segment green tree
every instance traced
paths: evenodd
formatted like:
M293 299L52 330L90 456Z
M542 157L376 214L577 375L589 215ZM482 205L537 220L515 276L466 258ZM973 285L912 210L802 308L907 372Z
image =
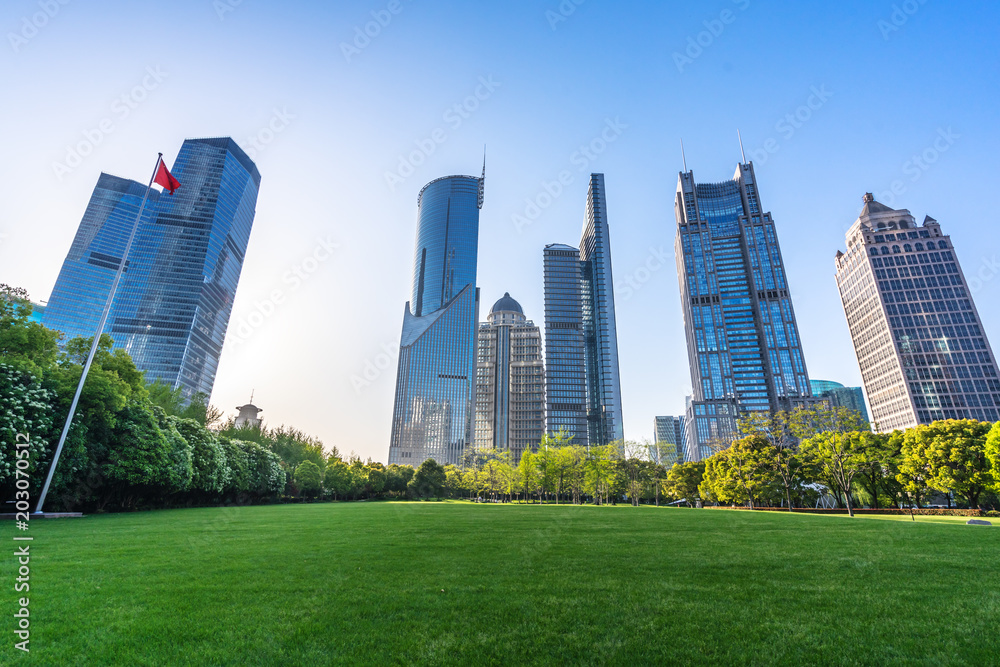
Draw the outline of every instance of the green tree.
M531 450L526 448L522 453L521 458L517 467L517 487L524 492L525 501L527 502L530 494L537 486L539 477L537 467L535 463L535 455Z
M668 470L665 485L665 490L668 495L675 500L684 500L688 506L692 507L692 500L695 504L702 499L699 493L699 486L703 481L706 465L704 461L676 463Z
M33 373L37 376L54 365L58 357L58 344L61 334L29 319L33 311L33 307L28 297L28 293L22 288L16 288L0 283L0 357L8 364Z
M709 494L723 504L747 503L752 510L755 500L766 485L773 481L771 462L774 456L770 446L766 439L758 435L750 435L737 440L728 448L706 459L704 478L701 486L708 490Z
M984 449L987 459L990 463L992 476L994 480L992 490L1000 495L1000 422L996 422L990 430L987 436L986 445Z
M203 499L216 499L224 492L229 480L229 473L225 452L216 435L194 420L172 418L178 431L192 448L192 462L193 470L191 490Z
M310 460L304 460L296 469L294 475L294 481L296 485L306 497L316 497L322 490L322 486L323 474L318 465Z
M179 493L189 491L193 475L193 450L177 429L174 421L160 408L153 405L152 410L157 419L157 424L167 443L169 487Z
M107 499L119 501L122 507L131 508L143 500L162 501L163 494L178 491L180 488L170 488L170 450L167 440L159 428L151 407L134 399L128 403L118 416L112 439L109 444L107 461L101 467L106 480Z
M810 459L817 472L833 482L843 494L849 515L853 517L854 506L851 490L854 481L866 464L864 450L868 440L862 432L849 432L828 431L817 434L802 441L800 448L804 456Z
M903 464L900 470L912 474L929 487L944 492L952 491L966 498L970 508L978 508L980 495L996 482L986 452L986 440L992 424L973 420L945 420L908 429L904 435L902 449Z
M417 498L421 499L433 497L440 498L443 492L446 480L446 474L444 468L433 459L426 459L417 469L413 477L408 484L407 489L411 498Z
M53 429L52 406L54 396L43 388L37 377L28 371L0 362L0 415L4 415L0 422L0 488L5 499L15 499L15 486L16 462L23 458L27 467L22 470L32 476L35 488L47 472L45 463L49 458L47 436ZM30 497L35 498L37 494L31 493ZM18 448L18 443L27 445Z

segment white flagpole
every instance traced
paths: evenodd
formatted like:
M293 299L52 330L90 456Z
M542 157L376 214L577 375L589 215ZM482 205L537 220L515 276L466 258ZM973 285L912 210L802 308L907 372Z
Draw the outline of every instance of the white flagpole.
M139 221L162 159L162 153L158 153L158 158L148 185L141 202L112 285L102 314L85 364L63 429L44 485L36 507L35 513L42 513L43 505L51 484L55 470L71 426L74 415L89 371L96 354L103 331L121 278L123 274L132 243L137 230Z

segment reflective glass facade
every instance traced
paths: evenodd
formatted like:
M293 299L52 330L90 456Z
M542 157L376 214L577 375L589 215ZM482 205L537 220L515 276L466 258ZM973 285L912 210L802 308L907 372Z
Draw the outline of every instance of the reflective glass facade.
M544 433L544 370L540 329L526 318L517 302L506 293L493 307L487 321L479 326L476 386L475 443L477 449L496 449L510 452L512 461L516 463L526 449L536 449Z
M564 430L573 437L574 444L586 445L588 441L587 410L586 353L581 304L581 283L582 269L578 249L563 244L553 244L545 247L543 257L545 328L546 410L546 429L550 434Z
M943 234L939 223L928 216L920 226L907 209L896 210L875 201L870 193L865 195L863 212L847 232L847 252L838 252L835 264L838 285L872 413L872 425L877 431L886 432L944 419L972 419L995 422L1000 416L1000 380L997 363L949 236Z
M623 439L623 428L616 321L609 231L603 174L592 174L589 186L585 221L580 246L580 258L582 263L581 306L587 355L588 419L589 442L604 444Z
M834 407L843 407L858 412L866 422L869 418L862 387L846 387L839 383L832 381L811 379L810 382L814 397L824 398Z
M669 466L677 462L684 462L685 436L685 416L655 416L654 421L654 435L653 442L658 445L674 445L676 451L670 458L663 452L662 447L651 448L650 459L663 465Z
M779 245L771 215L762 211L752 164L739 164L733 180L710 184L695 184L692 171L679 174L674 213L678 224L675 249L694 397L687 413L687 460L702 460L735 433L735 420L742 412L786 409L811 401L811 391Z
M229 137L185 140L171 171L182 185L173 195L150 192L105 330L119 347L126 349L149 380L158 379L191 395L195 392L211 394L255 212L261 176L252 161ZM45 325L72 336L93 336L145 188L142 184L102 173L55 286L44 316Z
M623 429L617 336L609 230L603 174L591 174L584 225L579 249L560 244L547 245L544 251L544 288L545 310L547 430L552 434L563 428L574 437L574 443L584 445L600 445L623 439Z
M483 202L484 177L448 176L431 182L422 189L418 199L418 219L411 298L405 307L388 462L417 466L428 457L440 463L460 464L466 448L473 440L473 410L479 294L475 285L478 247L479 211Z

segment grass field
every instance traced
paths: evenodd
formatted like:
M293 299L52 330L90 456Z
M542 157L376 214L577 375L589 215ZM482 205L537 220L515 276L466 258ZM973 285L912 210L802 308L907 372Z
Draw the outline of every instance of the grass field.
M983 665L1000 663L1000 529L944 523L850 519L843 517L656 508L481 505L453 503L353 503L182 510L32 522L31 655L13 649L13 618L4 610L0 663L60 665L470 664L832 664ZM3 523L2 609L14 610L12 524Z

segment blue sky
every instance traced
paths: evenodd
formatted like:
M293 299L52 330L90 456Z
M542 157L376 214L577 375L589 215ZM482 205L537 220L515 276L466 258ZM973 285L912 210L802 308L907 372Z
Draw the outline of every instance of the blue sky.
M999 8L995 3L893 2L807 3L721 0L697 3L583 2L266 2L262 0L182 0L174 2L7 0L0 11L0 72L6 85L0 111L5 147L0 165L0 281L26 287L37 300L47 298L100 171L144 180L161 150L170 164L185 137L230 135L254 156L263 177L257 215L212 401L227 410L248 400L252 388L269 424L293 424L346 451L386 460L402 311L409 294L417 192L425 182L447 173L479 174L484 144L488 146L486 200L481 219L479 278L485 308L508 290L539 325L543 322L541 252L547 242L578 243L590 171L605 173L616 289L626 438L651 437L653 415L680 413L690 387L673 255L673 199L684 140L688 165L700 182L729 179L740 158L737 127L758 175L762 204L776 220L811 377L859 385L860 377L833 277L833 258L867 191L922 220L929 213L951 234L967 276L982 275L974 294L989 335L1000 336L997 213L991 196L997 137ZM572 181L548 201L545 186L566 169ZM533 201L544 205L529 225L515 223Z

